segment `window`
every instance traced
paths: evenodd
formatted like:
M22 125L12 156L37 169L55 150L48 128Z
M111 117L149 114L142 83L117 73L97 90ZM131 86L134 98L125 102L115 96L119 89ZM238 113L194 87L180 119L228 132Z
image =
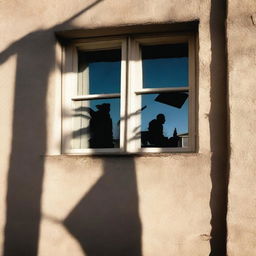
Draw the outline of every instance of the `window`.
M74 40L64 51L63 88L63 117L62 146L63 153L127 153L150 152L192 152L195 147L195 54L193 35L164 35L135 36Z

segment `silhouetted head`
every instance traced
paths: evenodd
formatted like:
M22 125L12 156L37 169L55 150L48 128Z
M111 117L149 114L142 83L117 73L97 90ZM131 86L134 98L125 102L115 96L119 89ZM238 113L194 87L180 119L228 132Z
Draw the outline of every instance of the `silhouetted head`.
M104 103L100 105L96 105L96 108L100 111L106 112L110 112L110 104L106 103Z
M165 122L165 116L162 114L158 114L157 116L157 120L162 124L166 123Z

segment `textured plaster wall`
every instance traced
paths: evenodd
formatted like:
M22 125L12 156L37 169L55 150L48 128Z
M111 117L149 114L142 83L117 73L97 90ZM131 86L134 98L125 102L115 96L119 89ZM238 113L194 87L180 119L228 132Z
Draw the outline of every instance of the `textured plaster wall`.
M31 1L2 1L0 5L1 24L0 22L0 69L1 83L0 92L1 182L0 191L3 196L0 200L1 251L3 256L18 255L127 255L132 256L178 255L182 256L193 255L225 255L225 223L226 131L226 106L224 34L225 5L224 1L196 0L163 0L141 1L133 0L63 1L57 0ZM185 22L194 20L200 20L198 32L197 87L197 110L198 152L191 154L171 154L159 156L108 157L60 156L61 103L60 51L54 35L55 31L88 29L132 25Z
M256 76L255 70L256 66L256 24L255 20L256 6L255 1L239 1L235 0L229 2L228 14L227 33L228 37L229 75L228 79L229 85L230 119L230 143L231 147L230 168L229 194L228 213L228 252L230 256L256 255L256 189L255 182L256 176L255 153L256 139L254 135L256 123L256 90L255 86Z

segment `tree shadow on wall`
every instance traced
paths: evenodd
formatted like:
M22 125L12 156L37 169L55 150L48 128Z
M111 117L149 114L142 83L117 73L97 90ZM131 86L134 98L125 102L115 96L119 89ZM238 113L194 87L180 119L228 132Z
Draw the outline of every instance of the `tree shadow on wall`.
M14 102L11 150L7 182L6 211L6 220L4 234L5 236L3 256L17 255L22 256L34 256L38 254L39 231L41 214L41 202L42 186L44 171L44 159L40 156L45 154L47 133L46 126L46 99L49 74L56 65L55 52L55 37L54 33L66 26L72 27L72 20L81 15L103 0L97 0L72 17L60 24L45 30L38 30L30 33L13 43L0 53L0 64L5 63L10 57L15 56L17 58L15 83Z
M141 225L138 208L139 202L137 190L137 184L133 157L126 157L121 159L105 157L103 167L104 174L81 200L71 212L64 221L64 224L71 234L78 240L87 256L132 256L141 256Z
M212 187L210 201L210 207L212 216L211 221L212 230L211 231L211 239L210 243L211 247L211 251L210 256L226 256L227 229L226 224L228 188L229 158L229 133L228 128L229 126L227 100L227 62L225 48L226 44L225 39L226 5L226 1L220 0L211 0L210 21L211 58L210 72L211 74L211 89L210 93L211 101L211 107L209 115L210 131L211 139L210 143L212 155L211 158L211 177Z

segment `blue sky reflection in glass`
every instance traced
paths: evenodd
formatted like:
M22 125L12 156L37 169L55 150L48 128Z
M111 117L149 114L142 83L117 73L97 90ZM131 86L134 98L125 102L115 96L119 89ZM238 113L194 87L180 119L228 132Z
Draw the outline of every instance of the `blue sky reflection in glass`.
M155 88L178 87L184 87L188 86L188 46L185 42L184 44L157 45L155 46L143 46L142 48L143 82L143 88Z
M121 64L121 49L116 49L114 50L94 51L84 52L80 52L79 57L79 72L83 71L88 68L88 72L86 73L89 84L89 92L87 87L82 93L85 94L103 94L116 93L120 93Z

